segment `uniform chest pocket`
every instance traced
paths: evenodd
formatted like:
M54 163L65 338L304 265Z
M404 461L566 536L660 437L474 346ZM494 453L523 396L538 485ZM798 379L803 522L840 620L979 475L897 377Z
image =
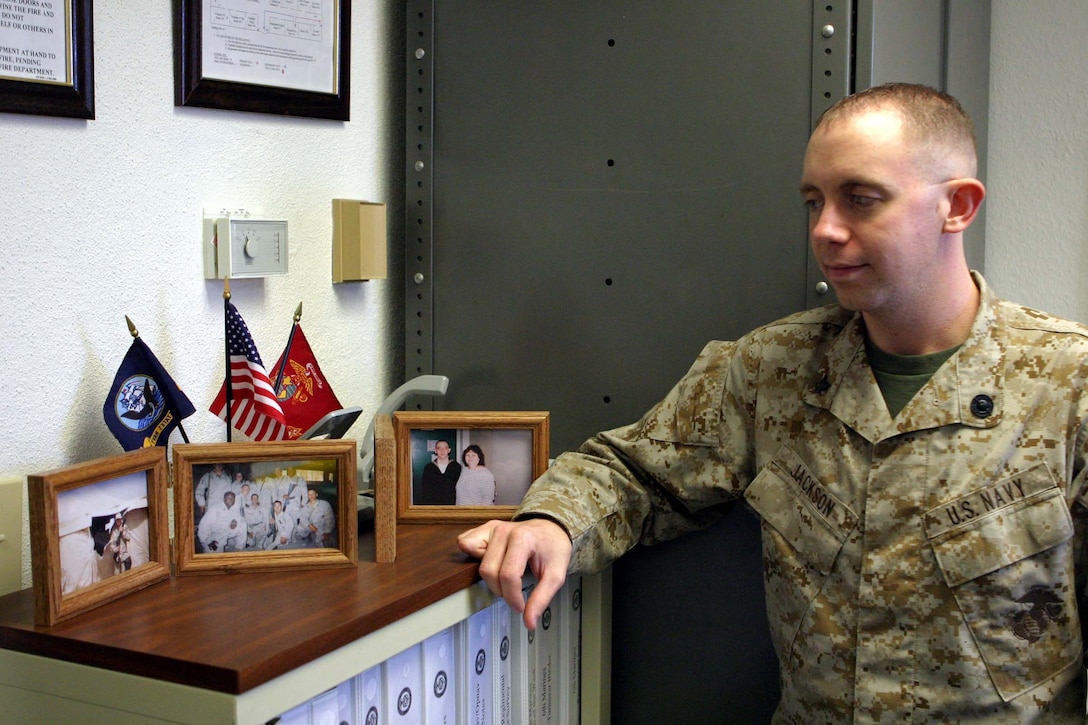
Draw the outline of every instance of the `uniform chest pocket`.
M820 481L811 472L798 455L787 447L782 447L774 458L753 480L744 493L747 502L771 528L793 548L796 555L825 575L829 573L838 554L857 521L856 515Z
M1056 675L1076 661L1082 647L1075 600L1072 518L1062 492L1045 466L1038 466L935 508L925 515L925 531L941 571L969 627L998 692L1008 701Z
M804 654L796 651L795 643L800 632L811 625L812 609L857 521L856 515L821 482L791 449L783 447L769 464L763 468L745 490L745 500L761 519L767 612L775 645L784 667L792 671L806 660Z

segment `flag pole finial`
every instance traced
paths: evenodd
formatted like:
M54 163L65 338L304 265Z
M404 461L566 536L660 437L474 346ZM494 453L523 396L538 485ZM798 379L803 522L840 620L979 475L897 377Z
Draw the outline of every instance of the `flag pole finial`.
M290 353L296 330L299 324L302 312L302 303L300 300L293 317L293 323L289 335L288 341L283 353L280 358L273 385L273 390L279 395Z
M140 333L130 318L125 314L125 319L130 333L133 338L138 338Z
M223 296L224 300L231 300L231 294L229 281L229 277L224 277L224 289Z

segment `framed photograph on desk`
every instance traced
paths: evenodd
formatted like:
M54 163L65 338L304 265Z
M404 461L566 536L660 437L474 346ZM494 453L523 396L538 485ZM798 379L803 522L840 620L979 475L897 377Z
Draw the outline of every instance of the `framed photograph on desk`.
M29 511L36 624L49 627L170 577L166 451L160 447L150 447L45 473L28 476Z
M532 481L542 474L548 465L549 417L548 412L450 412L404 411L393 414L393 425L396 444L397 521L401 523L480 522L495 518L508 518L512 516Z
M352 440L316 440L308 441L174 445L175 556L178 575L270 570L351 567L358 563L356 512L356 443Z
M175 105L255 112L347 121L350 115L350 0L340 0L306 3L284 3L277 0L174 0L175 50Z

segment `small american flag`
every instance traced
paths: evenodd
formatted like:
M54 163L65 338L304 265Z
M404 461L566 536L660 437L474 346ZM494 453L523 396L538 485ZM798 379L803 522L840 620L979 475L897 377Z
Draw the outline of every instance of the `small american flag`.
M284 415L271 382L245 322L232 303L226 302L226 317L227 345L230 359L232 394L232 406L231 425L251 439L258 441L282 440L286 433L286 424ZM208 410L225 420L226 394L225 383Z

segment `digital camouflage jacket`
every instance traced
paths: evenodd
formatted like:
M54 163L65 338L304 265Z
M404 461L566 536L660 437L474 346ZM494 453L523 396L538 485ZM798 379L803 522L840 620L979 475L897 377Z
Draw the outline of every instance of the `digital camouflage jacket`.
M591 571L604 567L637 543L656 543L715 522L728 502L742 498L760 516L768 617L780 664L782 694L775 723L959 723L1084 722L1085 692L1076 572L1081 568L1088 444L1088 328L997 299L977 274L982 303L969 337L893 421L866 359L862 317L833 306L806 311L753 331L736 342L711 342L671 393L635 424L600 434L573 453L563 454L526 496L518 514L546 515L565 526L575 545L571 570Z

